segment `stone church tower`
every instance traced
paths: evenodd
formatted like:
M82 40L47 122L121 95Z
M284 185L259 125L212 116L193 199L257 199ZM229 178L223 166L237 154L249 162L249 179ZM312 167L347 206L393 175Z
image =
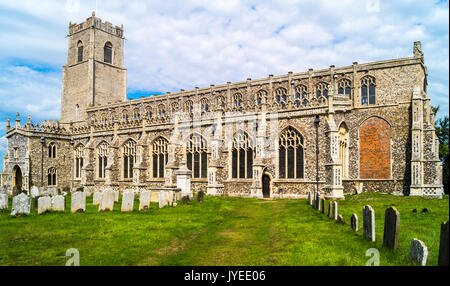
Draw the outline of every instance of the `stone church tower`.
M123 64L123 59L124 55L123 50L124 39L123 34L123 27L114 26L108 22L103 22L92 13L92 16L82 23L78 24L70 23L69 30L68 55L66 64L63 68L61 111L60 123L64 124L85 121L87 118L86 109L91 106L109 104L126 100L126 70Z

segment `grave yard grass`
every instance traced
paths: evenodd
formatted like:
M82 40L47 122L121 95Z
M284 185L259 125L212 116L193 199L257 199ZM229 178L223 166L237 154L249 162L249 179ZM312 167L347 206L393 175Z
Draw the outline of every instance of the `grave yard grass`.
M345 224L340 224L308 205L305 199L298 200L290 199L266 200L230 197L206 197L202 203L191 201L188 205L159 209L157 203L153 203L148 211L138 211L138 197L132 213L120 213L121 199L115 205L113 212L98 212L98 207L92 205L92 196L87 199L87 213L70 213L70 194L66 200L66 211L62 213L47 213L39 215L33 207L29 217L10 217L11 197L9 212L0 212L0 265L47 265L64 266L69 258L65 256L67 248L79 249L81 266L94 265L187 265L191 266L214 265L237 266L287 265L330 266L364 266L369 257L364 256L369 248L377 248L380 252L380 265L412 265L409 259L410 242L414 238L422 239L429 251L427 265L437 265L441 223L449 219L449 199L447 194L442 200L413 197L399 197L383 194L364 193L357 195L348 195L345 200L338 201L338 213L343 215ZM382 247L385 209L394 205L400 213L399 247L395 252ZM376 223L376 243L368 241L362 237L362 207L368 204L374 208ZM350 226L350 216L354 213L358 214L360 231L355 233ZM422 208L427 208L430 212L422 213ZM419 212L413 213L414 207Z

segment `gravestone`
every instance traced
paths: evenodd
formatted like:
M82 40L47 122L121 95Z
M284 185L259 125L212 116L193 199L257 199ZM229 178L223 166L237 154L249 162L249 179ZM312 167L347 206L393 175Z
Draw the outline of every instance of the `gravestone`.
M333 201L332 204L332 218L335 220L339 219L338 218L338 205L336 201Z
M344 221L343 216L340 214L337 216L337 222L342 223L343 225Z
M1 193L0 196L0 210L7 210L8 208L8 195L3 193Z
M369 239L373 242L375 242L376 238L375 231L375 216L374 211L372 207L368 205L367 205L363 207L363 236L368 238Z
M42 196L38 196L33 199L32 200L33 205L35 210L37 210L38 206L38 199Z
M351 217L351 227L354 231L358 231L359 227L358 229L358 218L357 214L353 214Z
M30 192L31 198L35 198L39 196L40 195L39 188L35 186L32 186Z
M47 211L50 211L51 209L51 200L50 196L43 196L38 198L38 206L37 211L38 209L38 214L41 214Z
M328 210L327 215L330 219L332 216L332 201L330 201L328 205Z
M416 263L417 263L422 266L425 266L427 261L428 251L428 250L425 244L421 241L415 238L411 241L410 255L410 259Z
M140 193L140 197L139 210L146 210L150 208L151 194L151 192L146 190L142 190Z
M65 210L65 197L61 195L57 195L53 197L52 196L51 203L51 210L54 211L60 211L64 212Z
M438 265L441 266L449 266L449 222L447 221L448 222L444 222L441 224L440 243L439 252Z
M326 200L324 197L321 201L321 211L324 215L325 213L326 204Z
M384 246L393 250L396 250L398 246L399 228L400 219L400 215L398 211L395 207L388 207L390 208L386 209L385 216L384 231L383 242L383 246Z
M114 200L115 202L119 202L119 198L120 192L118 191L114 191L114 196L115 194Z
M173 195L173 191L169 191L168 190L167 195L168 206L173 206L173 202L174 198Z
M316 192L315 195L315 208L316 210L320 210L320 196L319 192Z
M311 205L312 205L312 200L311 191L308 191L308 204Z
M112 190L109 189L102 192L100 201L99 206L99 212L106 211L113 211L115 198L115 194L113 190Z
M159 208L163 208L167 206L168 205L168 201L167 199L168 193L165 191L159 191Z
M95 190L93 197L93 205L99 205L102 195L102 192L96 191Z
M13 198L11 216L14 216L22 214L28 215L30 214L31 202L31 198L26 195L27 194L21 193Z
M84 192L79 191L77 192L72 193L71 200L71 211L72 213L85 212L86 210L86 193Z
M132 190L125 190L122 196L122 200L121 211L124 212L131 212L133 211L134 203L134 191Z

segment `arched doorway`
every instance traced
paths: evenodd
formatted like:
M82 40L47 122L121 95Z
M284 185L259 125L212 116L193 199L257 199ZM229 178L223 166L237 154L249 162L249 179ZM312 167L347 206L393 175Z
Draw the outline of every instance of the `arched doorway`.
M270 198L270 184L271 180L269 175L265 174L263 174L262 179L262 189L263 197L266 198Z
M22 187L22 173L20 168L17 164L13 169L13 182L12 187L18 186Z

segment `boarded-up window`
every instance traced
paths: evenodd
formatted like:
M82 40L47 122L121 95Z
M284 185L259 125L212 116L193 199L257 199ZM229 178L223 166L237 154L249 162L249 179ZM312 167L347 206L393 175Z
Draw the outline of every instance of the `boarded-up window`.
M391 175L390 146L390 139L391 133L389 124L383 119L376 117L372 117L364 122L364 123L360 128L359 136L360 142L360 179L389 179Z

